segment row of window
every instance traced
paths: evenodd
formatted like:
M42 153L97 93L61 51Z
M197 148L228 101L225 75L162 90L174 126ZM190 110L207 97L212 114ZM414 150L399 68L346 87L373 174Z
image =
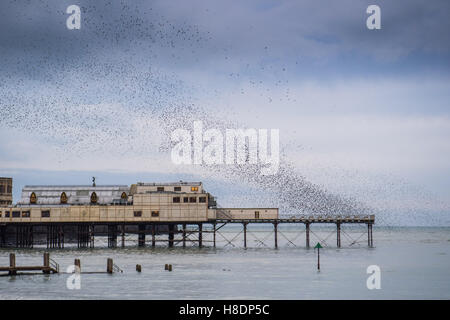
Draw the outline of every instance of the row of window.
M183 197L183 203L196 203L197 201L197 197ZM181 203L181 197L173 197L173 203ZM199 197L198 200L199 203L206 203L206 197Z
M5 211L5 218L10 218L8 217L17 218L21 218L19 217L25 218L29 218L30 216L30 211L21 211L23 212L17 211L12 211L12 213L9 211ZM1 211L0 213L0 219L2 216Z
M67 204L68 198L65 192L62 192L60 196L60 203L63 204ZM96 204L98 201L98 197L96 193L97 192L92 192L91 196L90 197L90 201L92 204ZM36 204L37 202L37 197L35 193L33 191L30 196L30 204ZM121 199L123 200L127 200L128 198L127 194L124 191L121 195Z
M134 217L142 217L142 211L134 211ZM159 211L151 211L151 217L159 217Z
M163 192L165 191L165 187L157 187L157 192ZM180 186L176 186L175 188L174 186L174 191L177 192L181 192L181 188ZM198 191L198 187L191 187L191 191L195 192Z
M25 218L29 218L30 216L30 211L21 211L23 212L17 211L13 211L12 213L12 217L14 218L18 218L22 217ZM48 210L45 210L41 211L41 217L50 217L50 211ZM134 217L141 217L142 215L142 211L134 211ZM159 211L151 211L151 216L154 217L159 217ZM7 211L5 213L5 218L9 218L11 214L11 212ZM2 215L0 212L0 217L2 217Z
M7 186L3 184L0 184L0 194L6 194L4 193L11 194L12 192L12 187L11 185L7 185Z

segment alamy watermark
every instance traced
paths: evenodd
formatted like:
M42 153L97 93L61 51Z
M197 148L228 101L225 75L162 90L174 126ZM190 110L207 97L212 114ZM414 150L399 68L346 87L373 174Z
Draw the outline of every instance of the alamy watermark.
M279 129L270 129L270 140L269 137L269 129L256 129L252 128L240 129L225 129L224 132L215 128L203 130L203 121L193 121L193 131L185 129L177 129L172 132L171 136L171 140L174 145L171 152L171 156L172 162L176 164L213 165L219 165L223 164L227 165L240 164L259 165L261 175L273 175L277 173L279 168Z
M367 289L371 290L376 289L381 289L381 270L379 266L377 265L370 265L369 267L368 265L366 272L371 275L367 278L366 283Z
M66 272L70 274L71 272L71 275L67 278L66 283L66 285L67 289L72 290L80 290L81 288L81 271L79 266L75 265L70 265L69 267L68 265Z

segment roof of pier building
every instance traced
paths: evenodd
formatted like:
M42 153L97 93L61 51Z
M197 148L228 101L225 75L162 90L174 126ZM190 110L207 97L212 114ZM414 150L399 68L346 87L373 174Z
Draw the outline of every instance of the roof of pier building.
M28 205L32 204L43 205L58 205L62 204L75 205L92 204L90 203L103 204L109 204L120 203L128 200L130 189L130 187L126 185L100 185L96 186L88 185L29 185L22 188L21 198L17 205Z

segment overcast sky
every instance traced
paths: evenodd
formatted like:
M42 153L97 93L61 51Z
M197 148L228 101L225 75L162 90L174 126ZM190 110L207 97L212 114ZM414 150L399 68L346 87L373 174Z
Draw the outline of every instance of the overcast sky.
M387 224L450 224L450 1L418 1L414 0L364 1L347 0L283 1L248 0L242 1L181 0L177 1L56 1L1 1L0 9L0 175L15 177L15 201L23 184L89 183L90 175L96 175L99 183L126 183L156 180L202 179L208 189L219 196L222 206L278 205L275 194L243 176L222 173L195 167L176 167L171 162L167 142L170 131L178 127L190 127L193 120L203 120L208 126L221 129L230 127L279 128L284 161L291 168L280 181L293 174L314 187L315 200L336 203L334 196L379 214ZM368 30L366 9L372 3L381 7L381 30ZM68 30L66 8L73 4L81 6L81 30ZM232 186L245 193L233 192L224 186Z

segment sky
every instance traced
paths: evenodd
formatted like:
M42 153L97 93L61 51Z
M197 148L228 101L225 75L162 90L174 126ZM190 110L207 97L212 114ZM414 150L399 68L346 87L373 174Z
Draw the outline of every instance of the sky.
M0 175L14 177L14 199L18 200L21 188L27 184L47 184L88 183L94 174L99 184L189 180L202 180L207 190L217 195L222 206L278 206L283 213L375 213L381 223L389 225L450 225L450 40L450 3L444 0L338 1L270 1L266 0L226 1L175 0L171 1L1 1L0 8ZM175 166L170 159L170 133L177 128L192 129L193 121L202 120L207 128L274 128L280 130L281 162L279 175L263 178L256 176L252 168L233 167ZM381 30L368 30L366 8L373 3L381 8ZM74 4L81 8L81 29L67 30L67 7Z

